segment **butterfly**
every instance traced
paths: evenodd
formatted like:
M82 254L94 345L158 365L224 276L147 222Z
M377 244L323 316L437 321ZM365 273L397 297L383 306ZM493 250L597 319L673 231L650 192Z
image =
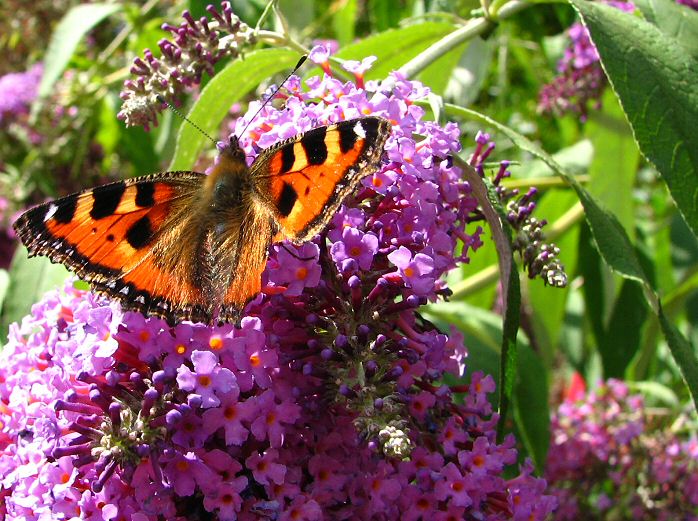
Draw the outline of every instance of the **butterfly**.
M297 245L310 240L324 228L346 198L363 178L377 171L391 127L387 120L377 117L363 117L313 129L263 150L249 168L236 135L223 147L209 175L191 171L165 172L107 184L38 205L28 210L13 224L19 238L27 246L30 256L45 255L54 262L63 263L98 292L120 301L123 308L166 319L170 323L186 320L205 323L236 321L246 304L261 291L261 281L270 245L286 239Z

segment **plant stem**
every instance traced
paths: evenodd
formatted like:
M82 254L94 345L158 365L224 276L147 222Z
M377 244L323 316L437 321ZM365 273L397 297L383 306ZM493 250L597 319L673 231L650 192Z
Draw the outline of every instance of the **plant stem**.
M413 77L440 57L462 43L491 30L497 23L490 18L480 17L471 19L462 27L454 31L432 45L397 70L408 78ZM497 20L505 19L532 5L531 3L515 0L508 2L495 11Z

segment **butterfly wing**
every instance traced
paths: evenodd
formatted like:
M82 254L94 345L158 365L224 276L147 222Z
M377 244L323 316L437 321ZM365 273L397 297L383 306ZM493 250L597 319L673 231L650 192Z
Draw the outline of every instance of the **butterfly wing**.
M194 172L168 172L109 184L39 205L26 212L13 224L19 237L32 255L47 255L52 261L63 263L97 291L119 300L124 308L160 316L171 321L178 319L209 320L207 303L201 288L180 259L191 252L182 250L184 244L192 244L185 235L193 233L197 226L185 212L196 199L205 176Z
M268 250L272 240L274 224L268 213L251 204L235 231L225 234L226 240L219 245L220 251L233 252L230 256L230 269L226 270L229 278L227 284L217 284L218 287L227 287L218 314L218 321L237 321L241 312L247 303L261 291L261 279L266 265Z
M274 240L287 238L297 244L309 240L325 227L345 198L355 190L360 180L378 169L384 146L391 128L387 120L377 117L367 117L340 122L326 127L316 128L267 149L251 167L253 184L256 192L263 200L278 224L279 233Z

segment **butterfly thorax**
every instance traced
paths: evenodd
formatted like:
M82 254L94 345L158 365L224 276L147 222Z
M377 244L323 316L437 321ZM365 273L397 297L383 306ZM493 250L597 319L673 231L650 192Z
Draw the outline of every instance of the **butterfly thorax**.
M204 184L202 192L203 197L209 199L208 203L214 207L228 209L232 206L239 206L242 202L242 195L251 190L249 169L246 163L244 151L240 148L237 136L231 136L229 145L219 146L220 153Z

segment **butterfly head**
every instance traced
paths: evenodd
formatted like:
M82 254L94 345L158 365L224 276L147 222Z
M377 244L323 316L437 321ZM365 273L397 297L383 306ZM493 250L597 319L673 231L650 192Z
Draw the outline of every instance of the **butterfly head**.
M234 135L230 135L228 142L220 141L216 142L216 146L220 154L234 160L244 162L246 157L244 152L239 143L239 140L237 136L233 134Z

